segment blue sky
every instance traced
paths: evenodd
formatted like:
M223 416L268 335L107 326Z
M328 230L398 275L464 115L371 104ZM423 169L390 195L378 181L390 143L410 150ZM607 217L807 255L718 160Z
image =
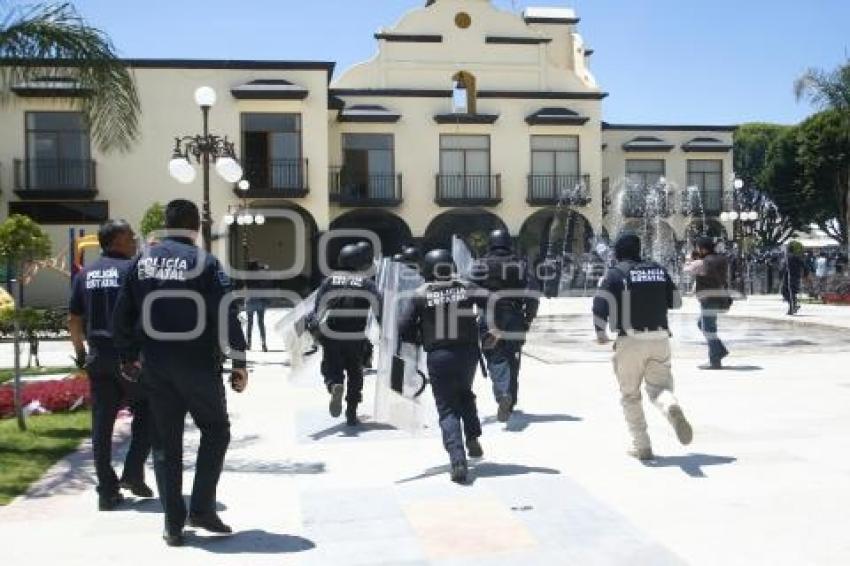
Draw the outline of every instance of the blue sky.
M797 122L813 110L805 104L798 104L793 97L792 80L809 66L832 69L845 60L850 49L850 0L529 0L493 0L496 5L508 9L529 6L571 6L583 20L578 28L595 52L591 67L602 87L611 94L604 104L604 119L614 122L651 123L737 123L749 121ZM124 57L330 60L338 63L337 72L372 55L377 47L372 35L380 27L391 25L408 10L425 4L423 0L227 0L206 0L200 3L169 0L76 0L75 4L88 20L110 33Z

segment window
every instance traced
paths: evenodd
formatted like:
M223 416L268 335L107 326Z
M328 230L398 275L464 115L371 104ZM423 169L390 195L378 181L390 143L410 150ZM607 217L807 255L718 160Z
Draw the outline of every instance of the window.
M27 112L26 117L26 189L93 189L93 167L90 157L90 147L89 134L83 114L75 112Z
M391 199L395 197L394 144L394 137L390 134L343 134L343 165L341 181L343 190L348 197L383 199Z
M718 214L722 208L722 179L723 173L722 160L688 160L688 186L698 186L702 201L703 210L707 213Z
M253 188L266 190L305 189L301 141L301 115L296 114L249 113L242 115L242 147L245 176Z
M487 198L491 196L490 155L490 137L485 135L442 135L440 139L440 189L442 198Z
M626 176L631 186L638 188L645 189L650 188L658 184L665 174L665 160L626 160Z
M531 137L531 165L530 190L532 199L545 199L549 200L558 198L566 192L572 191L580 182L579 141L578 136L551 136L537 135Z

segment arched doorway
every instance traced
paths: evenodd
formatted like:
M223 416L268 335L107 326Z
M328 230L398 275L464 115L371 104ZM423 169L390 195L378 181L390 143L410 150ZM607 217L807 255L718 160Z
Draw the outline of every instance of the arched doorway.
M381 246L380 253L385 257L389 257L401 251L402 247L412 242L412 234L410 228L404 220L391 212L375 209L358 209L343 214L332 221L330 225L331 233L335 230L363 230L372 232L379 239ZM353 240L359 240L363 238L342 238L332 240L329 246L329 255L334 258L343 245Z
M594 243L595 234L590 222L582 215L570 209L560 214L553 208L541 210L533 214L524 222L519 235L519 248L533 263L549 254L556 256L567 254L578 256L590 252Z
M264 203L250 206L248 210L253 215L261 214L265 219L264 224L238 225L232 226L230 232L230 254L232 265L240 270L245 268L251 259L268 266L271 271L283 271L292 269L300 257L304 259L298 274L283 280L274 279L276 288L297 292L305 297L317 283L316 243L318 228L314 218L306 209L291 203Z
M535 212L524 223L519 234L519 249L528 259L531 265L535 266L547 296L555 296L567 290L587 288L595 288L595 283L603 261L594 255L595 233L589 221L582 215L572 210L557 211L554 207ZM547 269L539 265L546 260Z
M443 213L434 218L428 226L422 239L422 247L424 252L437 248L443 248L450 249L452 236L456 235L464 240L477 257L486 252L488 238L491 231L498 229L507 230L507 226L497 215L484 210L471 208L469 209L454 209Z

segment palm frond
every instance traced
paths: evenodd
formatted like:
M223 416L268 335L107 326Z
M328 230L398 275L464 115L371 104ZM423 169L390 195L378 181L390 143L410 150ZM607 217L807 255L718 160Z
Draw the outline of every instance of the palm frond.
M69 2L7 8L8 13L0 17L0 96L8 98L11 87L16 84L46 78L73 78L86 95L74 101L87 118L95 142L101 150L128 150L139 134L140 103L132 73L119 59L114 45L104 32L87 24Z
M846 110L850 109L850 59L832 72L812 68L803 73L794 83L794 93L797 100L807 99L815 106L827 109L829 108Z

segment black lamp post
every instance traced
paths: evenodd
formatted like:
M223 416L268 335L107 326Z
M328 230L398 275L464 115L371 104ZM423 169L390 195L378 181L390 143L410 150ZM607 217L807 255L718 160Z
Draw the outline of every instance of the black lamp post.
M225 137L209 134L209 111L216 101L216 93L212 88L207 86L196 89L195 100L202 111L203 123L203 133L199 135L176 137L172 158L169 164L169 172L174 179L183 184L192 183L197 175L191 163L191 158L201 165L203 178L202 229L204 248L207 252L211 252L212 228L212 220L210 202L210 165L213 161L217 172L226 182L235 183L242 179L243 170L236 160L234 144Z

